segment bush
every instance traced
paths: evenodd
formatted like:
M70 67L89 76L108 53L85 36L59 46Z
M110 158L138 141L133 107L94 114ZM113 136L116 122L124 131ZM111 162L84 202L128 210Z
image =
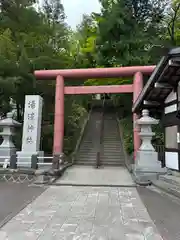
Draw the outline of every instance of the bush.
M40 146L43 151L47 154L52 154L53 144L54 127L54 125L52 124L47 124L49 125L45 125L42 127L42 131L41 136L42 134L41 142L41 146Z
M121 127L122 131L123 138L125 149L126 151L129 155L133 153L134 149L133 142L133 128L132 117L130 116L120 120Z
M152 141L154 145L164 145L164 135L163 128L160 122L159 124L152 127L153 132L157 133L155 135L154 137L153 135Z
M80 105L76 103L73 103L72 106L71 115L66 116L65 128L64 143L64 152L67 156L68 155L74 151L77 141L80 136L81 129L85 119L86 118L88 113L87 112L85 108Z

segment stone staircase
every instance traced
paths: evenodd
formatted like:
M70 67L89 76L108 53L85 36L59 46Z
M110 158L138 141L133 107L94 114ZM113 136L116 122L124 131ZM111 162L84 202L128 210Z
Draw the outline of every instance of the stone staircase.
M101 111L100 109L96 109L94 110L93 110L90 116L90 118L87 124L81 144L75 161L75 164L82 165L88 165L95 166L96 164L97 148L97 144L99 140L100 137L99 132L97 128L101 125L99 123L101 120Z
M101 158L100 162L102 166L120 166L125 165L124 153L123 152L122 145L120 137L118 125L115 113L104 113L104 118L103 137L103 142L101 154Z
M103 126L102 141L100 155L100 166L125 166L125 161L119 131L116 115L113 111L112 113L104 113L103 120ZM92 111L91 115L86 127L82 141L74 164L81 165L85 165L96 166L97 162L97 153L99 144L100 136L100 132L97 127L97 123L99 123L98 125L100 128L102 109L100 108Z

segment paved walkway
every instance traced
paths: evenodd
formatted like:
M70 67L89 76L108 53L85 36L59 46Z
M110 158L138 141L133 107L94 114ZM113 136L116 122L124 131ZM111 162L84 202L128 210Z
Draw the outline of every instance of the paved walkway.
M30 204L4 226L0 231L0 240L22 240L26 239L37 240L162 240L159 234L139 196L135 187L117 187L65 186L51 186L34 201Z
M98 185L107 186L133 186L135 185L128 171L125 167L107 167L96 169L94 167L88 166L73 166L66 171L62 178L61 178L56 182L57 184L68 185L81 185L100 186Z

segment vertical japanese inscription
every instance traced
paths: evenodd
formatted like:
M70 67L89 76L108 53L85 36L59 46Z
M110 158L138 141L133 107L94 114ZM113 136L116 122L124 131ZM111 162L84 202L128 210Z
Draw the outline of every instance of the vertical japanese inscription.
M32 138L33 134L34 127L35 113L33 111L36 107L36 101L34 100L32 100L28 102L28 109L32 110L28 113L27 118L28 118L28 122L27 128L28 136L26 138L26 143L28 144L32 144L33 142L33 136Z

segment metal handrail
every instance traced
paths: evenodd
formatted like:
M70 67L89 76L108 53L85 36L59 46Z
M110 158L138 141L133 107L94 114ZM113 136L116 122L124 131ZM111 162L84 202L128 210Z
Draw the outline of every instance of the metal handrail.
M105 98L104 96L102 110L101 123L100 137L100 144L102 144L103 140L103 136L104 122L104 110L105 102Z
M96 168L100 167L101 163L101 156L102 148L103 136L104 120L104 109L105 97L103 100L102 110L101 117L101 123L99 131L99 142L97 151L96 160Z

